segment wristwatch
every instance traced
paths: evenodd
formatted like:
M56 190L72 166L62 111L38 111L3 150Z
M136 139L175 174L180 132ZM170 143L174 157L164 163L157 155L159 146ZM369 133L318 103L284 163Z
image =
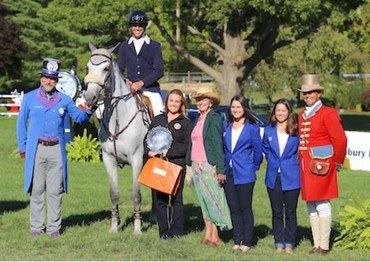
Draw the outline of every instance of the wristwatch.
M56 88L58 91L63 93L69 96L73 99L75 99L77 95L78 92L81 91L81 83L77 76L69 72L64 71L60 71L59 74L59 80L56 86Z

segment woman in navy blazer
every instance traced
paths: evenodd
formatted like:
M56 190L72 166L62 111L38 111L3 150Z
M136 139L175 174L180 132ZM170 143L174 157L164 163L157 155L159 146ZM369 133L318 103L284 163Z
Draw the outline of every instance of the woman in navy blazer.
M300 190L300 180L298 154L299 140L297 119L293 112L293 108L287 99L281 99L276 102L270 118L270 126L266 127L264 131L263 142L263 148L267 162L265 182L270 200L272 211L272 224L274 236L276 252L280 253L284 252L288 254L292 254L296 239L297 221L296 209Z
M233 237L234 243L233 250L240 250L244 252L248 251L252 245L253 237L254 218L252 208L252 199L254 186L256 179L256 171L258 170L263 159L262 146L259 127L256 122L248 106L247 100L241 95L236 95L231 99L230 106L230 117L224 124L224 132L223 137L225 156L225 166L226 182L224 185L227 201L231 212L231 218L233 226Z

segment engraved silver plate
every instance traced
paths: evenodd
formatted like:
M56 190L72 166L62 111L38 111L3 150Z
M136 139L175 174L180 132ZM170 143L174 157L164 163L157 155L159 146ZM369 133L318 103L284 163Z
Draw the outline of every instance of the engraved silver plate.
M168 128L162 127L163 126L158 126L149 131L148 136L147 134L146 142L149 149L154 152L161 152L161 151L170 149L173 138Z

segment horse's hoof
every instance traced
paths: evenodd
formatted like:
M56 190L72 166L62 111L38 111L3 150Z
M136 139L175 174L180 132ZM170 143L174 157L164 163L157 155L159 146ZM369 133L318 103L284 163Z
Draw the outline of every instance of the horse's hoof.
M133 234L136 235L140 235L142 234L141 229L141 219L135 219L134 222L134 229Z

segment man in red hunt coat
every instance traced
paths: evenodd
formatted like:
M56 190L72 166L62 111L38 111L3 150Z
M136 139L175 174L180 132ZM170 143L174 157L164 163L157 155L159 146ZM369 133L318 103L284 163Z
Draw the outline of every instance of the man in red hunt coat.
M300 167L302 200L307 201L307 209L309 214L314 246L309 254L329 254L329 243L331 228L331 208L330 199L338 197L337 171L339 171L345 159L347 143L347 139L338 114L335 109L323 105L321 99L322 94L324 87L320 86L318 75L307 74L302 76L302 87L300 90L303 94L304 100L307 106L306 108L299 112L298 118L300 137L300 145L299 149Z

